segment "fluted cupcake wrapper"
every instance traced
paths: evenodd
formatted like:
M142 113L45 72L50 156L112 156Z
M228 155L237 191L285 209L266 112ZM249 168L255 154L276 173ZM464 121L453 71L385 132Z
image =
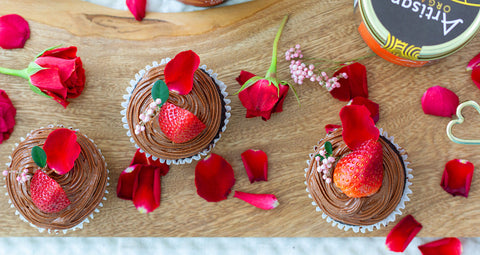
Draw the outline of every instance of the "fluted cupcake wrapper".
M380 128L380 135L387 139L396 149L400 155L404 166L406 179L402 197L394 210L384 219L374 224L362 226L345 224L341 222L337 221L326 215L316 203L314 200L311 205L315 206L316 210L317 211L322 213L322 218L335 227L336 226L340 229L347 231L351 230L356 233L360 232L362 233L366 233L366 231L374 231L375 229L379 229L386 226L391 222L395 221L396 217L402 215L402 211L405 207L405 203L410 200L408 195L412 193L411 189L408 187L412 184L411 179L413 180L412 169L408 167L410 163L404 149L394 142L394 136L388 136L387 132ZM314 158L315 154L309 153L310 159L306 161L308 166ZM309 167L305 168L305 178L307 175L308 170L309 172ZM306 190L309 197L313 199L307 187ZM305 180L305 186L307 183Z
M83 229L84 225L90 222L90 220L94 218L94 213L98 213L100 212L99 208L103 207L103 203L101 201L99 204L83 221L76 225L70 228L61 230L53 229L42 228L37 226L26 219L15 207L10 198L8 200L10 207L15 209L15 215L19 216L20 219L36 229L41 233L46 232L49 234L62 234L60 233L66 234L69 232L81 229ZM108 187L109 183L110 177L108 177L109 171L107 167L107 164L103 155L101 151L94 142L93 140L83 133L81 134L89 139L95 147L105 163L105 168L107 172L107 180L106 187ZM55 125L51 124L46 127L51 128L56 127L65 128L65 126L59 124ZM102 201L106 201L107 200L106 196L109 192L106 188L105 191ZM8 169L11 164L12 160L12 156L9 156L9 161L6 165ZM18 147L19 143L15 143L14 147L13 147L12 151ZM25 136L27 137L36 130L32 130ZM75 131L79 131L79 129L75 129L71 127L67 127L70 129ZM26 139L24 137L20 137L20 142L22 142ZM9 197L8 191L4 194ZM3 188L7 189L6 183ZM41 127L38 129L42 129L45 127Z
M220 139L224 131L225 131L231 115L231 108L230 104L231 100L227 98L228 94L226 91L226 85L221 81L217 79L218 74L214 72L205 65L200 66L199 68L206 72L214 81L220 90L225 107L225 114L223 123L218 134L210 144L204 149L199 152L195 155L190 157L175 159L163 159L150 154L142 149L135 141L132 136L133 130L130 130L126 116L128 107L132 93L139 82L146 73L146 72L155 67L167 64L172 59L168 58L160 60L160 64L156 61L152 62L152 66L148 65L137 73L135 75L135 79L130 81L130 86L126 88L127 93L122 97L126 100L121 103L122 109L121 113L122 117L123 126L127 131L126 133L130 140L135 146L136 148L145 153L147 157L152 156L153 160L159 159L161 163L165 163L169 165L174 164L178 165L191 163L194 160L200 160L202 156L206 156L215 146Z

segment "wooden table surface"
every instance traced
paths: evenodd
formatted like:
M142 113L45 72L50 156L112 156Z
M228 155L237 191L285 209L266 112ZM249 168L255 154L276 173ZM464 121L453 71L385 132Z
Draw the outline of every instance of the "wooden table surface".
M87 82L84 92L65 109L52 100L34 94L23 79L0 74L0 88L6 91L17 109L15 130L10 139L0 145L0 164L4 166L16 142L31 130L50 124L61 124L77 128L94 140L105 156L110 172L109 194L99 214L80 231L70 232L66 236L177 236L314 237L385 236L394 224L366 234L357 234L340 230L326 222L315 209L305 191L304 169L313 145L324 136L324 124L339 123L338 111L346 104L334 99L322 88L309 82L297 87L301 107L290 90L284 104L284 112L276 113L267 123L258 118L245 119L245 111L237 96L230 95L233 117L213 152L223 156L233 167L237 181L233 189L256 193L273 193L279 198L280 206L272 211L263 211L232 197L219 203L208 203L197 195L194 183L195 163L181 166L173 165L169 173L162 180L162 198L160 208L147 215L138 213L131 202L118 199L115 194L119 174L129 163L135 151L122 125L120 111L126 88L136 72L153 61L173 56L180 51L191 49L198 53L202 63L215 71L228 87L226 91L232 94L240 88L235 79L242 69L263 75L269 66L272 42L280 22L285 14L291 14L279 44L278 77L290 80L287 62L282 57L284 51L297 43L301 44L306 57L329 58L339 60L351 59L371 53L356 31L361 19L352 13L352 0L258 1L192 13L178 13L172 14L148 13L144 21L136 22L129 12L110 9L78 0L2 0L1 14L18 13L29 21L32 35L23 49L0 50L0 67L25 68L36 54L46 48L60 44L77 46L86 70ZM367 68L370 99L380 104L380 121L376 124L395 137L395 141L408 151L414 177L410 199L403 213L413 215L424 226L418 236L456 236L471 237L480 235L480 172L475 170L469 198L452 197L439 186L445 163L450 159L465 158L480 166L480 146L455 145L446 137L445 128L450 119L426 115L422 112L420 100L426 88L436 85L447 87L459 95L461 101L480 100L480 91L473 83L465 67L469 60L480 51L480 41L478 35L471 43L455 54L428 67L410 68L395 65L375 56L362 61ZM250 184L239 154L250 148L263 149L269 156L269 181ZM46 236L19 219L9 207L7 196L0 198L0 236ZM453 130L458 136L479 138L480 117L471 109L465 109L467 123Z

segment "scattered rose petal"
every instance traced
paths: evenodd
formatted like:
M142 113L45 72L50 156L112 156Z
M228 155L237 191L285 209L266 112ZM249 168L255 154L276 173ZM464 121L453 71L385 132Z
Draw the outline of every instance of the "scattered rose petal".
M152 166L140 165L140 169L136 177L133 189L133 201L134 205L140 213L149 213L153 211L160 206L161 188L161 171L158 167Z
M467 66L467 71L472 70L476 68L480 62L480 53L478 54L470 60Z
M288 86L279 84L279 90L266 79L261 79L250 86L242 90L238 95L239 98L243 106L247 109L246 118L251 118L259 116L265 121L269 120L272 113L283 111L283 103L289 90ZM255 76L254 74L242 70L240 74L236 79L239 84L242 85L251 78Z
M413 215L407 215L394 226L387 236L386 241L386 245L390 251L397 252L403 252L407 247L412 240L422 228L422 225L414 219Z
M424 113L437 116L447 117L451 117L456 111L456 109L459 104L459 99L457 95L449 89L439 86L434 86L426 90L423 96L421 102Z
M0 144L2 143L9 138L14 129L15 124L15 120L16 110L8 96L6 92L0 89Z
M471 78L475 85L480 89L480 68L479 66L475 66L477 67L473 68L471 75Z
M338 81L341 86L330 91L330 94L335 98L341 101L348 101L355 97L359 96L363 97L368 98L368 94L367 75L365 66L357 62L343 67L334 73L332 77L336 77L341 73L346 73L348 77L347 79L339 79Z
M457 238L444 238L439 240L427 243L422 245L418 247L422 254L423 255L460 255L462 252L462 245L459 239Z
M373 119L374 123L377 123L379 119L379 105L376 103L372 101L367 98L361 97L355 97L348 103L351 105L364 105L368 109L370 113L370 117Z
M62 175L68 172L73 168L75 161L80 154L81 148L77 141L77 137L75 131L65 128L60 128L51 132L48 136L43 146L43 150L44 150L47 156L47 165L58 174Z
M128 8L133 15L137 21L141 21L145 17L146 7L146 0L126 0L126 4Z
M170 90L176 91L181 95L186 95L192 90L193 86L193 80L194 72L197 70L200 63L200 59L198 55L193 51L189 50L178 53L171 61L169 61L165 67L165 82Z
M474 167L472 163L467 160L454 159L447 162L442 176L441 185L444 190L454 196L458 195L461 196L468 197L470 187L473 175Z
M275 195L271 194L257 194L247 193L239 191L235 191L233 196L244 201L256 207L264 210L268 210L276 208L279 204L278 200Z
M9 14L0 17L0 47L6 49L23 48L26 41L30 36L30 31L28 23L24 18L16 14Z
M334 130L343 127L340 125L332 124L329 124L325 125L325 130L327 134Z
M250 149L242 153L241 157L249 179L251 183L258 181L267 181L268 175L268 158L266 153L261 150L254 150Z
M195 168L195 183L197 190L197 194L209 202L216 202L227 199L235 182L233 167L221 156L213 153L198 162Z
M370 116L370 112L365 106L361 105L347 105L342 108L340 112L340 116L342 123L343 128L342 133L343 139L347 146L352 150L364 142L372 139L377 141L379 136L379 131L376 127L375 124Z
M140 164L136 164L128 167L120 174L117 186L117 197L127 200L132 200L133 198L133 194L135 183L136 179L137 181L137 176L140 170L142 165Z

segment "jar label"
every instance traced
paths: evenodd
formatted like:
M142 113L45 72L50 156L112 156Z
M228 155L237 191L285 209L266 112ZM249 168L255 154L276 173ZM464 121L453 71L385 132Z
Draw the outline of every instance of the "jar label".
M480 0L371 0L373 9L378 19L390 34L386 41L384 47L388 50L395 54L399 54L410 59L416 59L420 51L423 46L432 46L446 43L458 37L469 28L477 16L480 10Z

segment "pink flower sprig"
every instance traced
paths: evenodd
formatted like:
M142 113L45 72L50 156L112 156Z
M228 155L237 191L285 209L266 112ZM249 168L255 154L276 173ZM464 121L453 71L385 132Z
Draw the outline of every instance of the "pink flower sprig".
M160 111L160 107L158 107L162 104L162 100L158 97L156 100L150 103L145 112L144 112L139 115L140 122L136 125L135 130L135 134L137 135L144 131L145 129L145 124L154 118Z
M16 180L20 183L24 183L31 179L32 176L28 174L28 169L24 169L23 171L18 171L17 174ZM9 172L10 171L7 170L3 171L3 176L8 176Z
M329 77L326 72L331 71L335 72L343 66L350 64L359 60L367 58L374 55L368 55L348 61L337 61L326 59L319 59L315 58L310 60L318 61L315 63L305 63L300 44L298 44L285 51L285 59L290 62L290 69L291 77L295 83L301 85L305 80L313 82L317 82L320 86L325 87L329 91L340 87L341 85L338 81L341 79L348 79L348 76L346 72L340 73L333 77Z
M314 157L317 163L317 173L318 171L322 175L322 179L328 184L332 182L332 180L331 175L332 177L331 171L333 164L336 160L336 158L332 156L332 145L330 142L326 142L323 147L315 157Z

